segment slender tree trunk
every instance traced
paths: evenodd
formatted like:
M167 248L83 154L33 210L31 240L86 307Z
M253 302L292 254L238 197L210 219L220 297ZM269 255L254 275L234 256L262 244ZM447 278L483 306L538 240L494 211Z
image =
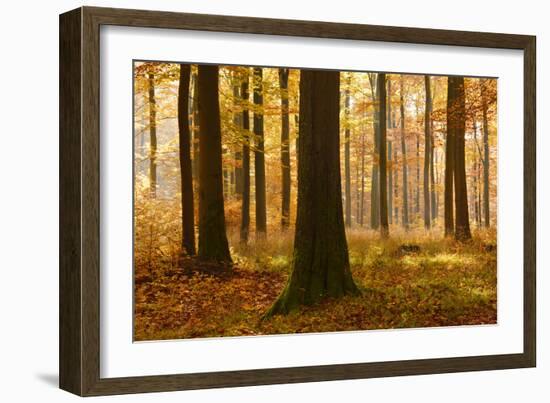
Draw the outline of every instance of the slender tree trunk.
M364 211L365 211L364 207L365 179L365 135L363 132L361 135L361 178L360 201L360 226L362 227L364 224Z
M348 294L357 294L358 290L352 278L349 261L342 207L339 141L339 73L334 71L302 70L300 82L300 115L298 177L298 201L292 272L286 287L267 315L286 314L300 305L314 303L326 296L339 297Z
M242 151L242 160L243 186L241 210L241 216L240 239L241 243L247 243L249 238L250 216L250 134L249 111L249 78L248 71L244 71L241 83L242 113L243 140Z
M393 224L393 185L393 174L394 170L393 151L393 144L391 139L387 143L387 151L388 149L387 157L388 179L388 218L389 224ZM386 77L387 95L386 93L387 103L386 102L387 110L386 117L387 121L386 124L388 129L392 129L392 115L391 94L392 96L391 87L391 80L389 76Z
M149 158L150 164L149 175L150 195L152 198L156 198L157 192L157 147L156 114L157 110L155 94L155 75L151 71L148 75L148 91L149 113L150 143Z
M233 81L233 122L237 130L242 130L242 112L238 109L241 102L240 89L240 72L234 71L232 79ZM234 173L232 176L232 180L234 183L234 189L236 194L242 197L243 187L242 153L242 149L237 148L234 152L234 156L235 164Z
M386 77L385 73L379 73L377 86L378 90L379 106L380 143L380 221L381 235L385 238L389 236L388 213L388 202L387 193L388 189L387 184L387 168L386 159L387 155L386 132L386 88L385 83Z
M182 249L188 255L195 255L194 211L194 204L193 185L191 155L191 143L189 123L189 105L190 65L186 64L180 64L180 71L178 97L178 117L179 139L179 151L181 186L182 218Z
M256 236L259 238L265 238L267 226L266 207L265 155L264 144L264 130L263 107L263 72L262 68L254 68L254 80L253 99L255 106L253 122L253 128L255 140L254 160L255 176L255 180Z
M423 190L424 202L424 227L429 230L431 226L431 220L430 193L429 184L431 141L430 143L431 136L431 118L432 106L430 76L425 76L425 117L424 121L425 131L424 164Z
M447 131L445 149L445 165L444 216L445 236L450 236L454 235L454 211L453 207L454 197L454 178L455 156L455 146L456 142L455 137L457 123L456 118L455 105L457 101L457 93L455 81L454 77L448 77L447 100Z
M291 181L290 162L289 135L290 130L289 123L289 104L288 85L289 69L285 68L279 68L279 75L281 102L281 162L282 184L282 203L281 210L282 214L281 221L282 230L288 229L290 218L290 203Z
M345 175L345 223L347 227L351 227L352 220L351 217L351 179L350 156L350 121L350 77L348 74L347 86L345 92L345 99L344 103L345 107L345 113L344 156L345 165L344 169Z
M415 218L416 216L417 218L420 213L420 136L417 132L416 139L416 184L415 207Z
M379 102L377 92L376 84L377 77L375 73L369 73L368 75L371 93L371 98L373 105L373 134L374 138L373 140L374 146L373 151L372 166L371 189L371 229L378 229L380 225L380 208L379 204L380 196L380 184L379 165L380 143L379 107Z
M231 262L226 233L224 210L223 187L222 179L221 136L218 82L218 67L214 65L198 65L199 116L201 129L199 146L201 156L199 166L199 242L198 253L199 257L224 262Z
M456 216L455 223L455 238L458 240L467 240L471 238L471 234L469 222L468 200L465 165L465 100L464 77L453 77L452 80L455 87L456 94L455 111L457 116L453 119L456 125L455 132L455 166L454 173L455 195L455 212Z
M488 110L487 101L484 88L488 80L482 79L481 84L482 114L483 112L483 143L484 147L483 170L483 179L484 185L483 190L484 222L485 227L490 227L490 211L489 172L490 157L489 156L489 138L488 117L487 119Z
M387 162L388 192L387 190L388 198L388 220L389 224L393 224L393 164L394 162L392 157L393 155L393 146L392 141L387 141ZM390 121L388 118L388 122Z
M399 208L397 202L399 198L398 186L399 182L398 160L398 149L397 144L393 149L393 155L394 177L393 181L394 203L394 223L399 225Z
M433 221L437 219L438 212L437 211L438 209L436 197L435 176L434 156L435 148L434 120L430 117L430 178L431 212L432 225L433 225ZM438 88L434 85L431 99L432 99L430 111L433 112L433 105L435 97L435 89Z
M401 145L402 156L403 160L402 163L403 174L402 176L403 180L402 184L403 192L403 208L402 206L403 216L402 223L405 230L409 230L409 221L408 190L408 176L407 153L406 143L405 136L405 114L404 91L404 80L401 74L400 83L400 123Z

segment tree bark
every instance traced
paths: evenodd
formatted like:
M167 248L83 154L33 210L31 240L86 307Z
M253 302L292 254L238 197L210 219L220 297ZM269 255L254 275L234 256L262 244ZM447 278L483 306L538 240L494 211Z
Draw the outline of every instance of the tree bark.
M345 113L344 148L344 157L345 165L344 169L345 175L345 223L346 227L351 227L352 222L351 213L351 207L352 203L351 196L351 178L350 155L350 139L351 135L350 130L350 81L350 77L348 74L347 86L345 92L345 102L344 100Z
M381 235L384 239L389 236L388 214L387 181L387 168L386 159L387 155L386 132L386 88L385 83L386 77L385 73L378 73L378 81L377 85L379 102L379 114L380 144L380 221Z
M380 208L379 204L380 196L380 184L379 165L380 143L379 111L379 102L377 92L376 73L368 73L371 93L371 98L373 106L373 140L374 146L373 150L371 182L371 229L379 229L380 223Z
M445 236L450 236L454 235L454 210L453 206L454 198L454 178L455 156L455 146L456 142L455 135L457 125L456 120L455 105L457 101L457 93L455 79L454 77L448 77L447 96L447 130L445 150L445 169L444 212L444 216Z
M351 276L343 215L340 166L339 157L339 73L334 71L302 70L300 82L300 113L298 179L298 201L292 272L284 291L266 315L285 314L300 306L314 303L326 296L339 297L348 294L357 294L358 290Z
M289 69L285 68L279 68L279 77L281 101L281 163L282 185L281 225L284 231L289 227L290 218L291 168L289 134L290 130L289 123L289 100L288 87Z
M405 136L405 114L404 91L404 80L401 74L400 83L400 125L401 143L402 159L403 157L402 165L403 173L402 177L403 181L402 183L403 193L403 203L402 212L403 216L402 220L404 229L409 230L409 222L408 191L408 175L407 156L407 152Z
M157 110L155 94L155 75L151 71L148 75L148 92L149 114L150 143L149 158L150 164L149 175L150 195L152 198L156 198L157 192L157 142L156 119L156 114Z
M199 154L199 138L200 134L199 119L198 94L198 78L196 72L193 76L193 91L192 110L193 132L193 143L192 150L193 156L192 163L193 177L195 180L195 191L198 195L198 188Z
M180 64L180 70L178 96L178 117L179 139L179 150L181 189L182 215L182 249L188 255L195 255L194 211L194 201L192 172L191 151L191 140L189 124L189 107L190 65L186 64Z
M233 83L233 121L236 130L241 131L242 129L242 114L238 107L241 103L240 88L240 71L234 71L232 79ZM237 148L234 152L234 157L235 163L234 174L232 178L234 182L235 193L242 197L243 187L242 153L242 149Z
M265 153L264 146L264 130L263 107L263 72L262 68L253 68L254 75L253 100L255 107L253 121L253 129L255 141L254 156L255 180L256 236L259 238L265 238L267 226L266 207Z
M249 109L249 78L248 71L244 71L241 83L242 113L242 122L243 134L242 157L243 187L242 197L241 214L240 241L243 243L247 243L249 238L250 216L250 132Z
M490 228L490 203L489 196L490 198L489 185L489 166L490 162L489 151L489 139L488 116L487 118L488 108L484 87L487 83L487 79L481 79L481 86L482 111L483 117L483 144L484 148L483 167L483 181L484 185L483 190L484 227Z
M430 199L431 213L432 224L433 226L433 221L437 219L438 211L435 183L435 167L434 163L435 143L434 122L433 118L430 118L430 177L430 191L431 201ZM435 89L438 88L434 85L431 96L431 106L430 111L433 112L433 105L435 97Z
M231 259L228 246L225 223L222 175L222 157L220 117L218 82L218 67L214 65L199 65L198 71L199 112L200 128L200 140L199 144L201 156L199 166L199 241L198 254L200 258L230 263Z
M455 111L456 115L453 119L455 123L455 162L454 175L455 197L455 238L461 241L471 239L471 234L469 222L468 201L465 165L465 100L464 77L453 77L452 80L455 87L456 95Z
M431 217L430 196L429 181L430 167L431 137L431 118L432 106L430 76L425 76L425 120L424 118L425 134L424 159L423 193L424 199L424 227L429 230L431 227Z
M387 151L388 189L388 218L389 224L393 224L393 175L394 171L393 150L393 145L391 139L387 143ZM387 120L387 129L392 129L392 119L391 96L391 81L390 77L386 77L387 92L386 96L387 100L387 104L386 102L387 110L386 116Z

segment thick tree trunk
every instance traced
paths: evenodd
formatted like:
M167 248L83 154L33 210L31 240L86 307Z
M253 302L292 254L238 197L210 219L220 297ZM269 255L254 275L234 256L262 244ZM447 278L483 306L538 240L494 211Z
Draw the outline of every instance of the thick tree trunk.
M302 70L300 82L300 113L298 179L298 203L292 272L286 287L267 315L285 314L303 304L313 304L325 296L338 297L359 292L351 276L342 207L342 197L339 155L339 73L334 71Z
M381 235L385 238L389 236L388 213L388 202L387 193L388 189L387 184L387 168L386 159L387 155L386 132L386 88L385 83L386 77L385 73L379 73L377 86L379 102L379 111L380 147L380 221Z
M194 211L194 204L193 185L191 155L191 143L189 123L189 105L190 65L186 64L180 64L180 71L178 97L178 117L179 139L179 150L181 189L182 215L182 249L188 255L195 255Z
M379 204L380 196L380 185L379 164L380 142L379 108L379 103L376 86L376 73L369 73L368 75L371 93L371 98L373 106L373 141L374 145L373 152L371 178L371 229L378 229L380 225L380 208Z
M199 111L200 127L200 152L201 156L199 166L199 242L198 253L199 257L224 262L231 262L226 233L224 210L223 187L222 179L221 136L219 99L218 84L218 67L214 65L199 65L198 70Z
M483 112L483 144L484 148L483 169L483 181L484 185L483 189L484 224L486 228L490 227L490 203L489 196L490 198L489 185L489 166L490 162L489 153L489 139L488 116L487 118L488 110L487 101L484 88L488 80L482 79L481 84L482 114Z
M455 109L456 115L454 119L455 125L455 163L454 174L455 196L455 238L458 240L467 240L471 238L471 234L469 222L468 201L466 177L465 164L465 100L464 77L453 77L452 80L455 87L456 95Z
M350 130L350 121L349 123L350 115L350 76L348 76L347 87L345 91L345 102L344 100L345 111L344 150L344 155L345 165L344 169L345 175L345 221L346 227L351 227L352 220L351 217L351 207L352 203L351 196L351 178L350 155L350 139L351 135Z
M403 203L402 212L403 216L402 220L403 226L407 231L409 229L409 225L408 186L408 176L407 153L406 143L405 136L405 114L404 91L404 83L403 77L401 74L400 83L400 123L401 145L402 157L403 159L402 164L403 174L402 176L403 180L402 184L403 194Z
M450 236L454 235L454 210L453 206L454 200L454 178L455 156L455 149L456 141L455 137L457 122L455 109L457 101L457 94L456 85L454 77L448 77L447 100L447 130L445 150L445 162L444 217L445 236Z
M242 149L242 161L243 185L241 213L240 241L243 243L247 243L249 238L250 216L250 134L249 111L249 76L247 71L245 71L242 78L241 85L242 111L243 142Z
M199 154L199 139L200 135L199 118L198 95L198 78L196 72L193 76L193 83L192 110L193 132L193 139L192 152L193 156L192 163L193 177L195 180L195 192L198 196L198 188Z
M149 177L150 195L152 198L156 198L157 192L157 143L156 116L157 108L155 94L155 75L151 71L148 75L148 92L149 114L150 143L149 158L150 165L149 166Z
M431 227L431 217L430 196L429 181L430 167L431 137L431 118L432 106L430 76L425 76L425 120L424 118L425 134L424 159L423 195L424 197L424 227L429 230Z
M254 156L255 181L256 235L259 238L265 238L267 226L266 207L266 189L265 166L264 133L263 104L263 72L262 68L253 68L254 74L253 100L255 107L253 121L253 129L255 141Z
M290 203L291 181L291 169L289 135L290 130L289 123L289 104L288 85L289 69L283 68L279 68L279 75L281 102L281 162L282 188L281 225L283 230L288 228L290 220Z

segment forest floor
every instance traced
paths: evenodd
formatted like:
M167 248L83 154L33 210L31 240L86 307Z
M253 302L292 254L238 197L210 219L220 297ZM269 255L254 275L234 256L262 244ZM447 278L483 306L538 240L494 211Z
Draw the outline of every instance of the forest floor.
M376 232L352 230L347 235L351 267L354 279L361 291L361 295L325 300L315 305L304 307L287 315L261 320L262 316L274 302L284 287L290 272L292 245L292 235L273 235L269 241L256 243L243 247L231 241L234 266L231 270L187 259L176 265L167 263L153 268L135 266L135 306L134 337L136 341L206 337L339 331L487 324L495 324L497 319L497 269L495 232L476 232L472 241L462 244L435 235L393 234L389 240L382 241Z

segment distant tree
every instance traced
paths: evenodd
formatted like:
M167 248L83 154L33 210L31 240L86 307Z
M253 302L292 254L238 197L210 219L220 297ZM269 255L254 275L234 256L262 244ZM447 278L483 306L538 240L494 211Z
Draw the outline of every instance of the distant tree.
M242 113L243 144L242 147L242 164L243 186L241 212L240 241L243 243L247 243L249 238L250 216L250 131L249 108L249 75L248 70L246 67L243 72L241 83Z
M400 124L401 144L401 148L403 159L402 165L403 173L402 178L403 200L402 215L403 213L402 223L405 230L409 230L409 226L408 185L408 175L407 154L407 150L405 136L405 113L404 90L404 83L403 74L400 77Z
M156 123L157 108L155 94L155 74L152 72L148 72L148 92L149 114L150 147L149 158L150 164L149 175L150 193L151 197L156 198L157 192L157 121Z
M431 122L432 104L431 89L430 76L424 76L425 86L425 117L424 122L425 132L424 162L423 190L424 202L424 225L426 229L430 229L431 225L430 189L429 188L430 163L431 143Z
M334 71L302 70L300 82L300 112L298 178L298 201L292 272L284 291L266 315L286 314L300 305L314 303L326 296L338 297L359 292L351 276L343 216L339 154L339 73Z
M218 84L218 65L198 65L198 84L200 135L199 190L199 240L198 255L202 258L225 262L231 262L231 258L227 240L225 223L222 172L222 158L220 114Z
M254 157L256 213L256 235L261 238L265 237L267 228L266 203L266 188L265 165L264 132L263 105L263 69L257 67L253 69L254 76L253 99L255 108L253 118L253 129L255 142Z
M193 185L191 155L191 135L189 125L189 96L190 76L191 68L189 64L180 64L179 84L178 95L178 116L180 173L181 185L182 219L182 248L187 255L195 255L194 211L194 204Z
M290 218L290 203L291 181L290 139L289 138L290 129L289 120L289 95L288 91L289 69L287 68L280 68L278 71L279 75L279 79L281 102L281 163L282 185L281 225L283 229L288 229Z

